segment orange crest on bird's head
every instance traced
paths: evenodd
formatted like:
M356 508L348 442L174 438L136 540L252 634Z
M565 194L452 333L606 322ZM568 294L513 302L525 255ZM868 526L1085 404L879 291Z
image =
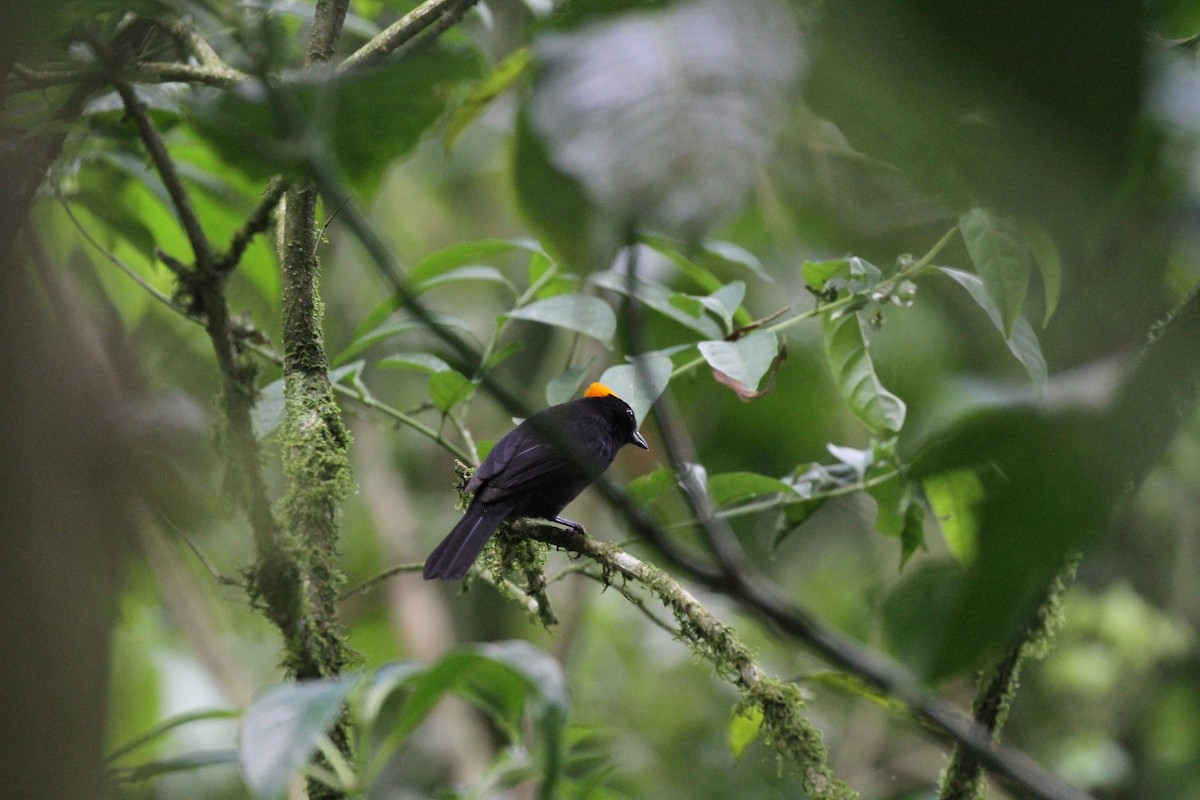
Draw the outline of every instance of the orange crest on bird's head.
M585 390L584 397L588 398L601 397L611 396L620 398L610 388L599 382L594 382Z

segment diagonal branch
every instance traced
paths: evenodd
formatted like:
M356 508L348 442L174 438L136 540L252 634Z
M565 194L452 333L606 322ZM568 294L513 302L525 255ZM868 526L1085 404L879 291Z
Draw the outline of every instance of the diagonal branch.
M198 217L193 208L190 198L164 143L145 106L129 83L117 80L115 87L127 112L137 127L141 138L163 181L193 251L196 270L202 274L210 273L214 265L212 249Z
M353 69L376 64L389 54L403 46L436 23L446 14L453 22L479 0L426 0L369 41L344 60L339 66L339 70Z

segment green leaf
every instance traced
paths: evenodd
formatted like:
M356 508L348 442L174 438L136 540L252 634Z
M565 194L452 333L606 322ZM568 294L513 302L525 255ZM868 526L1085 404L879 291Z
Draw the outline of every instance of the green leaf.
M745 294L746 284L741 281L734 281L724 286L705 297L698 298L702 305L712 313L721 319L726 331L731 331L733 326L733 318L741 306Z
M463 375L455 370L451 369L433 373L428 379L428 390L431 400L436 408L445 413L449 412L451 408L471 396L475 389L475 385Z
M777 548L782 542L790 536L809 518L825 504L825 497L816 498L790 502L783 507L775 531L775 538L773 546Z
M884 600L882 611L882 628L888 651L920 675L929 676L940 655L937 648L945 634L948 621L957 618L966 578L962 567L948 559L943 561L923 563L903 576ZM957 653L957 664L965 669L982 663L990 656L986 651Z
M1005 340L1010 351L1026 369L1034 385L1039 389L1045 385L1048 376L1046 363L1035 331L1030 323L1022 317L1015 322L1011 334ZM1003 324L999 312L979 277L970 273L945 267L939 269L964 287L980 307L984 309L995 326L1003 333Z
M546 400L549 405L557 405L568 401L574 397L590 368L590 363L571 368L553 378L547 383L546 392Z
M908 509L912 501L912 484L898 475L892 479L870 486L867 491L875 501L877 506L877 516L876 527L879 532L886 536L899 538L905 530Z
M826 313L822 318L826 353L835 382L841 395L853 412L874 432L880 434L895 433L901 430L907 412L903 401L883 387L875 372L856 313L846 313L839 316Z
M524 238L491 239L459 243L434 252L421 259L409 272L408 279L410 285L418 286L455 269L476 264L481 261L519 251L524 251L545 256L544 252L536 241Z
M837 259L818 262L805 261L802 266L802 276L807 286L812 290L816 292L824 291L827 283L836 278L848 278L850 274L850 267L848 259Z
M759 706L749 706L735 711L730 720L727 732L728 743L732 754L735 759L739 759L746 748L758 738L763 724L763 712Z
M527 70L532 61L532 51L528 48L521 48L512 52L496 65L490 73L472 87L466 98L450 117L443 138L443 145L446 150L451 149L466 128L479 117L488 106L500 95L515 83Z
M767 273L760 260L752 253L735 243L721 240L704 240L700 245L705 252L723 261L740 266L750 271L757 277L766 282L772 282L773 278Z
M925 506L918 502L911 502L908 507L905 514L904 525L900 535L901 543L901 551L900 568L902 569L916 550L925 547L925 531L924 527L925 515Z
M607 386L628 403L634 411L639 424L643 420L653 404L662 393L670 381L673 365L669 357L659 352L654 352L634 357L631 363L608 368L600 377L600 382Z
M978 527L977 509L984 496L983 486L977 473L971 469L959 469L925 477L923 481L923 488L941 528L950 550L960 563L967 565L974 561L978 547L977 543Z
M703 313L703 307L696 302L692 307L697 313L689 313L674 303L682 300L672 300L681 293L672 292L668 287L639 277L634 284L632 295L648 307L699 333L709 339L720 339L723 333L720 327L709 317ZM590 283L605 289L629 296L629 279L627 275L610 271L594 273L588 279Z
M509 318L526 320L559 327L578 332L596 339L607 347L611 347L616 328L616 317L610 306L599 298L577 294L551 296L506 313Z
M333 365L340 365L378 343L408 332L427 329L425 323L417 319L407 318L384 324L384 319L398 308L399 304L393 299L389 299L375 308L360 325L349 345L333 359ZM431 318L435 324L470 333L471 327L462 319L448 314L432 313Z
M660 467L647 474L641 475L629 482L625 489L626 496L636 505L643 506L648 505L673 489L677 484L677 476L674 470L666 467Z
M312 138L335 159L344 174L365 191L372 191L388 162L409 153L442 113L450 85L480 74L477 57L462 51L427 49L409 53L402 62L343 72L317 68L292 73L270 94L259 81L247 81L231 89L201 94L189 104L195 128L225 160L252 177L266 178L277 172L306 174ZM295 116L289 121L280 106Z
M1061 256L1053 240L1044 228L1032 221L1022 223L1021 228L1034 259L1040 271L1045 294L1045 310L1043 320L1043 328L1047 326L1057 308L1061 292L1062 272Z
M149 780L164 775L195 770L203 767L223 765L236 765L239 761L239 752L233 749L223 749L192 752L177 756L140 764L130 768L117 770L114 775L119 783L131 783Z
M816 684L833 688L848 693L891 711L911 717L908 707L903 701L882 692L858 675L830 670L820 670L801 677L801 682Z
M172 717L156 725L148 731L110 753L105 760L110 763L158 739L179 727L199 721L205 721L217 719L233 719L241 716L239 712L221 709L210 709L183 713Z
M317 748L318 739L329 729L341 712L344 701L359 680L359 676L351 675L338 678L278 685L265 690L256 697L244 714L239 751L241 764L247 787L256 800L275 800L283 796L289 783L306 763Z
M790 485L776 478L751 472L743 471L713 475L708 479L709 494L714 505L719 507L752 499L766 495L779 494L790 495L796 493Z
M410 352L406 353L397 353L383 358L376 362L378 367L418 372L429 375L445 371L452 371L451 367L443 360L437 356L428 353L418 352Z
M524 342L520 340L513 340L495 350L488 356L484 365L485 370L490 370L524 348Z
M756 392L763 378L767 374L779 353L779 342L776 334L768 330L760 329L734 342L720 341L706 341L698 343L698 350L712 369L727 376L750 393Z
M959 226L969 253L984 286L999 312L1002 332L1007 340L1012 334L1026 296L1032 266L1029 249L1019 229L1007 219L982 208L975 208L960 216Z
M511 281L495 268L490 266L472 265L450 270L414 285L413 294L420 294L442 285L451 284L456 284L466 281L486 281L500 284L509 290L513 295L517 295L518 291Z

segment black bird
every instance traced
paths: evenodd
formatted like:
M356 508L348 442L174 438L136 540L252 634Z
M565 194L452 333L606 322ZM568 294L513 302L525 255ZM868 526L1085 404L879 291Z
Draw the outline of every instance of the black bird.
M535 413L498 441L465 486L468 493L475 493L463 518L429 556L422 571L425 579L457 580L464 577L499 524L508 518L529 517L550 519L583 532L583 526L558 514L612 463L619 449L627 443L649 450L647 442L638 431L633 409L603 384L592 383L582 398L550 407Z

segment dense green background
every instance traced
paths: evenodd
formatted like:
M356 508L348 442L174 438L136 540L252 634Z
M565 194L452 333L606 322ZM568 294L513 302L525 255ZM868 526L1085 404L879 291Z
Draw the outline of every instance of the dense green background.
M1193 409L1167 401L1174 379L1191 388L1193 365L1143 385L1115 417L1108 388L1143 348L1150 331L1200 280L1200 99L1196 41L1200 17L1189 3L843 2L797 4L804 70L785 94L773 150L750 176L748 198L704 233L753 253L761 270L693 251L693 260L720 283L745 281L744 321L814 308L801 266L855 254L891 273L903 253L920 258L971 208L986 207L1043 261L1005 316L1023 313L1040 341L1051 380L1043 407L1019 404L1038 392L988 316L954 280L936 271L919 277L911 304L886 304L877 327L865 321L878 380L909 406L899 450L921 475L983 463L996 464L975 565L961 566L929 512L924 545L901 566L901 540L876 532L876 502L863 491L833 498L776 548L778 511L736 518L733 527L756 563L820 620L931 675L938 690L969 707L975 668L1005 639L1064 552L1084 548L1055 650L1026 669L1004 738L1097 798L1200 799L1200 427ZM211 445L218 374L204 333L122 274L80 230L168 296L176 288L154 249L182 256L188 250L158 181L119 107L101 90L77 122L38 199L22 254L44 290L44 314L75 319L108 358L136 426L137 497L113 643L105 750L115 749L169 716L198 709L242 709L262 687L281 681L276 632L221 575L233 578L255 557L245 524L221 492L222 466ZM625 12L630 3L576 2L567 14L538 17L539 4L504 0L468 17L435 48L370 79L342 77L335 94L289 85L370 218L406 272L438 250L484 239L540 238L567 278L558 288L618 299L581 281L611 254L578 218L580 186L547 166L555 132L532 130L532 67L449 143L446 116L469 104L466 93L511 51ZM560 624L547 630L484 582L437 587L405 573L344 601L341 616L366 668L398 660L428 661L460 643L526 638L558 659L566 677L573 776L596 776L596 797L699 798L799 796L800 780L760 741L735 758L727 740L736 691L617 592L571 575L550 587ZM744 470L776 477L834 460L826 444L865 449L873 440L831 376L819 318L786 329L786 356L769 394L744 403L702 365L672 379L669 390L709 475ZM341 552L349 588L398 563L419 562L457 519L452 455L424 436L347 400L355 490L343 507ZM251 92L147 85L144 94L214 239L224 242L252 208L270 174L306 168L283 119ZM818 682L804 682L812 721L823 731L835 773L866 798L931 798L949 751L902 715ZM406 740L372 797L421 797L473 782L507 744L504 728L450 701ZM489 374L534 407L545 405L550 379L577 365L592 379L622 361L623 319L612 349L558 324L512 321L495 345L522 344ZM320 254L325 343L334 365L391 290L329 202ZM459 316L482 345L530 281L530 252L520 249L462 261L494 271L455 275L421 294L431 309ZM380 360L402 353L431 353L470 375L469 367L426 332L413 330L353 354L374 397L456 437L430 404L426 377ZM275 32L272 67L296 63L311 7L276 3L270 27L234 7L147 6L192 16L226 60L250 70L241 36ZM228 284L231 305L279 346L279 274L269 233L254 244ZM711 593L699 598L746 639L770 674L794 679L827 666ZM246 797L237 767L222 763L126 784L127 797ZM125 765L235 746L236 719L190 723L129 756ZM342 51L349 52L414 4L354 1ZM43 104L62 102L63 87L8 97L5 131L47 130ZM462 421L481 444L509 430L512 417L480 392ZM588 494L568 511L599 538L626 541L624 523ZM653 424L646 426L653 450L623 452L609 474L623 484L666 464ZM641 352L710 338L649 312ZM33 8L28 19L58 36L82 19L110 24L119 15L100 3L70 6L67 23ZM648 251L640 269L673 290L701 296L713 289ZM956 234L933 263L988 274L978 255ZM1047 322L1047 257L1061 261L1061 293ZM29 64L64 58L61 37L18 57ZM669 497L655 508L666 525L688 518L683 504ZM282 486L275 440L266 438L268 476ZM699 115L679 146L722 119ZM969 587L941 606L936 592L966 580ZM258 385L269 388L279 369L264 361ZM964 409L995 411L953 428ZM920 450L930 430L947 451ZM551 554L549 575L575 563ZM269 428L271 388L259 408ZM664 193L692 191L683 176Z

